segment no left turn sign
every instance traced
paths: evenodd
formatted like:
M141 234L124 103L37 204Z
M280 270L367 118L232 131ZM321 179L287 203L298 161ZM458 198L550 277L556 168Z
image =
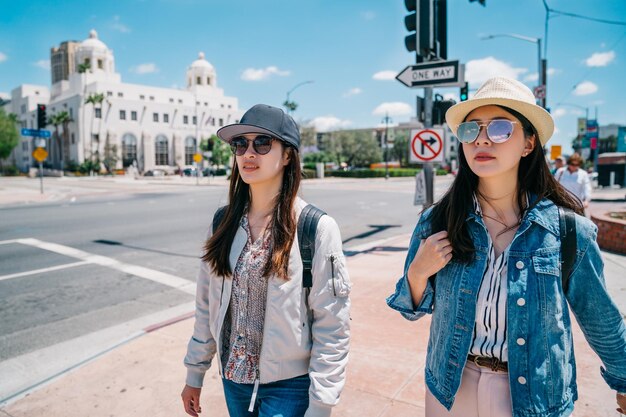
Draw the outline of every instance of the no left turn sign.
M431 129L412 130L411 133L412 140L410 145L411 161L420 163L427 162L444 162L444 143L443 139L444 135L443 129L429 128Z

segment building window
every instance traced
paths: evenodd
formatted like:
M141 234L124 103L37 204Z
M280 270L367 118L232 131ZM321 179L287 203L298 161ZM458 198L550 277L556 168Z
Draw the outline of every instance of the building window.
M120 120L126 120L126 111L124 110L120 110L119 112L119 116Z
M26 113L26 105L24 104L22 104L20 108L22 114Z
M169 102L172 103L174 103L174 99L173 98L169 98Z
M154 96L151 96L149 97L150 101L154 101Z
M223 125L223 118L219 118L219 126L222 127Z
M98 67L99 69L103 69L103 61L102 59L98 59Z
M185 165L192 165L194 161L193 162L193 157L195 153L196 145L196 140L194 137L190 136L185 139Z
M70 107L69 110L69 115L70 119L73 119L73 108Z
M137 139L134 134L129 133L125 133L122 138L122 163L124 168L131 166L137 158Z
M185 115L183 117L183 124L188 124L188 117L189 116Z
M197 117L195 116L193 116L192 121L192 122L195 126L197 123Z
M35 93L35 95L39 95L40 94L38 90L36 90Z
M211 122L211 125L214 126L215 126L215 118L213 117L210 118Z
M131 120L136 121L137 119L137 112L135 111L131 111Z
M229 103L228 108L228 109L232 109L230 108L232 107Z
M75 135L72 131L71 136L71 144L75 144Z
M123 93L122 92L118 92L117 95L117 97L122 98L123 98Z
M211 78L209 77L207 77L207 85L210 85L211 83Z
M163 119L164 123L169 123L169 114L165 113L163 115Z
M204 106L208 106L208 102L204 102Z
M101 108L96 108L94 109L95 111L95 118L101 118Z
M139 96L141 100L145 100L145 95L141 95Z
M163 135L157 135L155 142L155 165L168 165L168 139Z
M202 85L202 81L200 76L198 76L197 79L197 83L198 85Z
M181 104L183 103L182 99L178 99L178 103Z
M159 114L157 113L153 113L153 120L154 122L158 122L159 120Z
M22 144L22 150L26 152L29 150L28 141L23 141Z
M85 58L84 63L86 66L90 66L90 60L89 58Z
M113 92L111 91L107 91L107 95L108 97L112 97L113 96Z
M196 105L199 106L200 104L200 102L198 101L196 101Z

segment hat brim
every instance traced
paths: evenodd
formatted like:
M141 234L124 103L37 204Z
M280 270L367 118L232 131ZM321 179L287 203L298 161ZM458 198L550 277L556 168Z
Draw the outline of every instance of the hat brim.
M446 113L446 122L456 137L459 124L462 123L468 114L477 108L489 105L498 105L510 108L518 112L528 119L537 132L538 138L542 145L545 145L551 137L554 131L554 122L552 116L544 109L537 105L514 99L486 97L484 98L472 99L458 103L448 109Z
M221 139L227 143L229 143L232 138L238 136L245 134L255 133L266 134L280 139L284 141L282 137L276 133L270 130L256 125L248 124L242 124L238 123L225 126L219 129L216 134Z

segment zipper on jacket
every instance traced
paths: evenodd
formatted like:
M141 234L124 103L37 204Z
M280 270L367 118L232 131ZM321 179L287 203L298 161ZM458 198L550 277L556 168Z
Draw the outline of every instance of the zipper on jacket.
M334 296L337 296L336 292L335 281L335 267L334 269L335 256L333 255L330 256L331 266L331 274L332 278L333 292Z

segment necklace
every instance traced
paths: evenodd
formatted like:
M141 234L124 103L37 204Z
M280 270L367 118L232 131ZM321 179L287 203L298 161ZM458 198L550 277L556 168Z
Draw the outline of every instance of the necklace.
M521 222L521 216L519 215L517 216L517 220L514 224L508 225L503 215L501 215L500 211L494 207L491 203L488 198L483 195L482 193L478 192L480 199L484 201L496 214L497 218L486 214L482 209L481 213L484 218L490 219L504 226L504 229L499 232L496 236L496 238L505 233L512 230L518 226ZM511 193L493 200L498 200L504 198L513 193L512 191Z

